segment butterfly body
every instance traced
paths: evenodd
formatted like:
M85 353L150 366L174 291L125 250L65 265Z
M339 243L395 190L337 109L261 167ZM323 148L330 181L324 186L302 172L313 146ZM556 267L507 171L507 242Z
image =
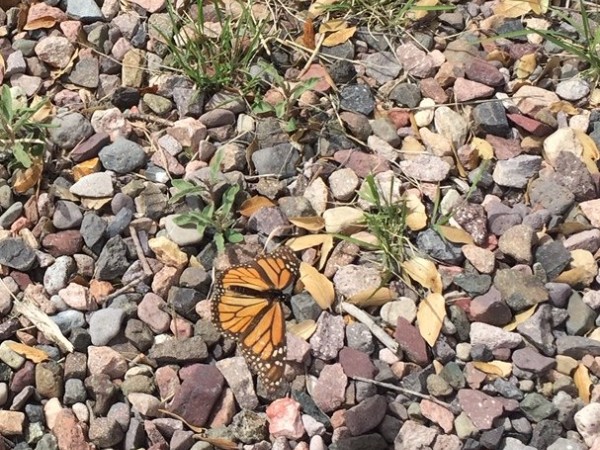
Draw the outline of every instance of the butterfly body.
M279 385L285 368L286 343L285 338L285 320L281 303L289 298L299 272L299 262L289 247L281 247L272 253L258 257L250 263L231 267L225 270L217 277L214 295L212 299L212 314L213 320L222 333L236 341L248 363L258 374L267 387L273 389Z

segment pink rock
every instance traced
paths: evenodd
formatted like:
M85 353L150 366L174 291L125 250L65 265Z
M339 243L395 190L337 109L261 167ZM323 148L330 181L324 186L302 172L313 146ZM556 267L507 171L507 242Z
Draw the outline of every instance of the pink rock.
M423 97L427 98L431 98L437 104L445 104L448 100L448 96L438 81L433 78L427 78L420 81L420 89Z
M479 99L488 98L494 94L495 90L494 88L474 81L471 81L461 77L456 79L454 86L454 90L456 101L463 102Z
M151 287L153 292L158 296L162 298L166 297L171 287L178 281L180 272L177 268L169 266L163 266L159 271L155 273L152 283Z
M319 80L315 85L313 89L318 92L327 92L331 87L327 80L331 78L330 77L327 71L324 67L319 64L312 64L308 69L302 76L301 80L308 80L311 78L318 78Z
M207 134L206 126L196 119L192 118L185 118L175 122L172 127L166 129L167 134L175 138L183 147L190 147L194 150L197 150L201 142L206 138Z
M142 8L150 13L155 13L160 11L165 8L166 0L132 0L132 2L138 5Z
M345 399L346 386L348 379L343 370L341 364L337 363L336 364L325 366L321 372L313 390L313 399L317 405L326 413L334 411L342 405Z
M244 358L240 356L223 359L217 362L216 366L227 381L237 401L241 408L252 410L258 406L259 402L255 392L252 375Z
M171 333L179 339L193 337L193 326L190 322L185 319L181 317L175 317L171 322L170 327Z
M303 365L308 363L310 358L310 354L311 348L309 343L293 334L288 332L286 335L287 345L287 360L295 362Z
M122 112L117 107L104 110L98 110L94 112L90 121L91 125L98 134L103 132L108 134L113 142L120 137L126 138L132 133L132 127L128 120L124 116Z
M389 170L389 164L387 160L380 156L366 153L356 150L339 150L334 155L335 161L346 167L352 168L358 177L363 178L370 174L375 174Z
M454 415L451 411L436 403L429 400L423 399L420 404L421 411L424 416L425 417L438 425L443 429L445 433L450 433L453 428Z
M457 397L460 405L463 410L478 430L484 430L491 429L495 420L503 414L503 407L501 402L494 398L482 392L469 389L461 389L458 393Z
M77 283L70 283L68 286L58 292L58 294L65 303L72 308L82 311L91 311L97 309L97 305L91 298L89 294L89 289Z
M82 30L82 24L80 21L72 20L68 20L60 23L60 28L63 33L67 39L71 42L75 43L79 35Z
M59 450L90 450L95 449L95 446L86 442L86 438L82 427L71 410L67 409L63 409L58 413L52 432L56 438Z
M169 366L164 366L157 369L155 373L155 381L158 387L159 393L161 398L166 399L172 399L178 390L180 386L180 381L175 370Z
M231 389L226 388L218 402L214 408L215 412L209 425L209 428L215 428L224 427L230 425L234 416L237 412L236 397Z
M347 347L344 347L339 353L339 361L343 368L346 375L351 378L356 376L364 378L373 379L377 371L369 356L365 353L355 349Z
M419 423L412 420L406 420L402 426L395 440L396 448L426 448L431 446L438 433L435 429L427 427Z
M554 131L552 127L544 123L526 116L518 114L507 114L508 119L516 125L521 128L537 137L544 137L550 135Z
M118 352L107 346L90 346L88 349L88 368L91 375L106 374L112 379L123 378L128 368L127 359Z
M305 433L304 427L302 423L300 409L301 407L299 403L291 398L282 398L274 401L266 408L266 413L269 420L269 432L275 437L284 437L295 440L300 439Z
M145 323L156 333L162 333L168 330L171 319L170 315L166 312L167 308L166 302L161 298L155 294L151 293L147 293L138 306L138 311L137 311L139 319Z
M589 220L592 226L596 227L600 227L600 199L594 199L596 200L591 200L580 203L580 207L583 213Z

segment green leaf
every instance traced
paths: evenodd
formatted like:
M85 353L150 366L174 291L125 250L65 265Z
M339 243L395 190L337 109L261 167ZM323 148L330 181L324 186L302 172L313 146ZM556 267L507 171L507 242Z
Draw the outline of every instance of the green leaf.
M258 100L254 105L252 109L252 111L256 114L262 114L271 113L275 111L275 109L272 105L268 103L263 100Z
M313 77L295 86L292 92L291 96L293 99L297 99L305 92L313 89L316 85L320 78Z
M231 229L226 231L227 241L231 243L239 243L243 241L244 240L244 236L240 233L238 231L232 230Z
M217 232L214 236L214 241L216 245L218 253L223 253L225 249L225 240L223 234Z
M224 157L224 152L221 150L217 150L216 154L215 154L210 163L210 172L211 180L214 185L215 181L216 183L217 177L221 168L221 164Z
M25 150L22 144L18 142L13 144L13 155L18 163L24 168L28 168L32 165L32 161L29 155Z
M284 125L284 131L288 132L286 133L291 133L295 132L298 128L296 120L294 118L290 118Z
M283 101L278 103L277 103L274 108L275 113L276 117L280 119L284 119L287 113L287 102Z

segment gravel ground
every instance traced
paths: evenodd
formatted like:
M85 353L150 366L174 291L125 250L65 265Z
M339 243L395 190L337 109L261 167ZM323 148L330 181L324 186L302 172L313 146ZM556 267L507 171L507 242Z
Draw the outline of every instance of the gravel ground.
M26 6L0 0L0 80L18 99L49 98L44 114L49 124L42 172L17 170L9 154L0 168L0 449L73 450L97 448L199 450L218 448L321 450L600 449L600 280L597 262L600 252L600 181L598 166L600 139L600 90L580 73L587 67L538 34L497 37L529 26L582 36L569 23L529 9L511 18L508 0L453 1L454 10L432 12L400 31L371 32L361 15L336 25L345 35L325 31L311 50L311 22L303 19L310 4L267 3L262 11L281 12L281 38L264 44L280 78L305 87L290 103L293 118L252 112L253 99L230 89L200 90L191 80L167 67L169 54L155 25L169 22L164 0L51 0ZM223 337L211 320L210 291L215 271L253 259L267 244L290 244L304 264L323 274L317 287L307 281L283 306L287 325L287 362L282 389L273 393L262 386L231 339ZM174 199L176 179L194 180L220 195L231 186L239 186L233 205L235 225L244 238L218 255L216 231L203 234L178 222L178 216L222 197ZM363 222L381 210L360 196L371 180L400 218L403 204L409 209L402 229L406 260L391 273L384 270L385 255L360 242L373 242L373 229ZM258 90L272 107L290 96L264 74ZM384 286L384 300L341 301ZM313 19L315 30L332 19L323 13ZM329 286L336 300L322 305Z

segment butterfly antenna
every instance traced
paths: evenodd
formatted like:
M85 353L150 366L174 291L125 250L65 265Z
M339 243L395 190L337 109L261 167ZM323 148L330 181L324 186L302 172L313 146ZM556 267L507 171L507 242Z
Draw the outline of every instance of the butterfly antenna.
M263 253L267 252L268 246L269 248L269 244L273 239L274 237L279 236L281 232L289 229L293 229L293 225L280 225L272 230L268 236L266 241L263 247Z

